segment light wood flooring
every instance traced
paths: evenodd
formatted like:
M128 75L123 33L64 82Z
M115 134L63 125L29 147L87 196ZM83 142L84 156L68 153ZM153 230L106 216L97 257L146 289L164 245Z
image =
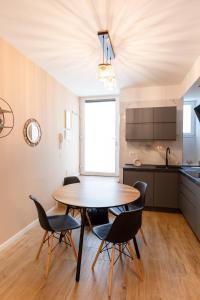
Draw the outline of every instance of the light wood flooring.
M194 235L181 214L174 214L155 212L144 212L143 221L143 228L148 244L147 248L143 242L140 235L138 235L138 240L145 271L144 281L140 282L136 276L132 263L129 258L123 257L122 261L119 259L114 268L112 299L143 300L200 300L200 244ZM35 262L34 257L43 233L39 225L32 229L13 245L0 253L0 300L62 300L66 299L89 300L99 300L108 299L107 292L107 278L109 263L106 254L101 255L95 267L95 273L91 272L91 265L100 242L91 232L87 230L85 235L81 275L80 282L75 284L75 271L76 265L72 251L63 244L58 246L55 251L48 279L46 280L44 276L44 265L46 257L46 246L43 250L39 261ZM79 229L73 235L76 247L78 246Z

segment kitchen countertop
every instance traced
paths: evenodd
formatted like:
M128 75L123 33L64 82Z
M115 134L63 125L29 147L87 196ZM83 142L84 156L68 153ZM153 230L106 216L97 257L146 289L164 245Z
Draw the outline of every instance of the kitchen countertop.
M179 169L179 172L184 175L191 180L191 181L200 186L200 167L183 167Z
M132 164L125 164L123 168L123 170L145 171L154 172L178 172L182 174L198 185L200 186L200 166L194 166L174 165L170 165L167 167L164 165L146 165L136 166Z
M167 167L164 165L146 165L136 166L132 164L125 164L123 168L124 170L128 170L143 171L147 171L170 172L178 172L181 167L182 166L174 165L170 165Z

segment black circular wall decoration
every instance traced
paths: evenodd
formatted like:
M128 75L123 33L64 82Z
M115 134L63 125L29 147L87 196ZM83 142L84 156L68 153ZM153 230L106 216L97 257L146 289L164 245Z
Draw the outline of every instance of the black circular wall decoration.
M8 103L4 99L0 97L0 138L1 138L5 137L9 135L13 129L14 125L14 115L12 109Z

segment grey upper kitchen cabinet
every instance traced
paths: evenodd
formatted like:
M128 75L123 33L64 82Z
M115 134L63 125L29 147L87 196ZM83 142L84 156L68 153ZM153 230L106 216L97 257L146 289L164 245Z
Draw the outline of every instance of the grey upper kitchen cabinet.
M128 124L127 122L126 127L126 140L153 140L153 123L134 124Z
M126 110L126 140L128 141L141 140L139 141L146 140L176 140L176 107L157 107L153 108L130 108Z
M154 110L154 122L163 123L176 123L176 107L155 107Z
M154 139L157 140L176 140L176 107L156 107L158 108L154 108Z
M137 181L143 181L147 183L148 185L146 197L146 201L145 206L154 206L153 185L153 174L152 172L138 171L128 170L124 170L123 173L123 183L132 186Z
M154 204L156 207L171 208L178 208L178 174L174 172L170 173L171 172L155 172L154 175Z
M176 123L154 123L153 126L154 126L153 131L154 140L176 140Z
M134 123L132 124L141 123L153 123L153 119L154 113L153 108L131 108L126 110L126 123Z

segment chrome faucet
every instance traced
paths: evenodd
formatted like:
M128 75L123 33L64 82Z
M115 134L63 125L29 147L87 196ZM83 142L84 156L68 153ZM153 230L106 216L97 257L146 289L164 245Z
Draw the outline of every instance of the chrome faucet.
M168 166L168 159L169 161L168 156L170 153L170 148L168 146L166 149L166 163L165 164L167 168Z

